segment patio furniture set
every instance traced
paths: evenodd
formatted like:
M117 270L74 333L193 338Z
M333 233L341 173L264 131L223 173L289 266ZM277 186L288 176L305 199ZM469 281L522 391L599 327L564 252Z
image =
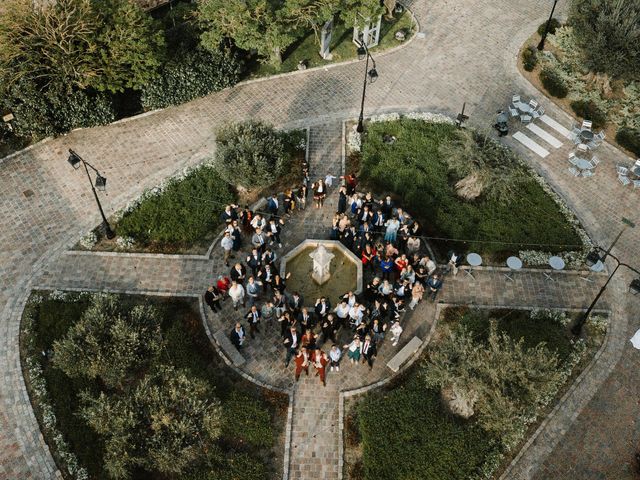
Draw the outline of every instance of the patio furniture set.
M519 95L513 95L512 99L512 103L509 107L509 113L512 118L519 117L520 122L523 124L527 124L544 115L545 111L543 107L539 105L535 99L531 99L529 102L523 101Z
M616 170L618 175L618 179L623 186L626 186L632 183L634 188L640 188L640 158L636 160L633 166L629 167L622 165L617 165Z
M576 146L575 150L569 153L568 159L572 166L568 169L571 174L576 177L590 177L594 175L594 169L601 161L592 151L599 147L604 140L605 136L604 130L596 134L592 130L592 122L588 120L584 120L579 128L575 123L570 137Z

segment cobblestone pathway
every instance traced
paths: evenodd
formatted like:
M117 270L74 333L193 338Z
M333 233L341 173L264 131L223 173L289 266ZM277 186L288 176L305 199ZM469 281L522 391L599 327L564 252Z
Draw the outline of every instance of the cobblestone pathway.
M214 150L214 127L229 119L262 118L282 126L312 126L313 179L341 170L338 153L342 120L357 115L362 64L351 64L248 83L181 106L109 126L72 132L0 161L0 327L0 480L56 478L56 467L40 435L22 379L18 350L18 324L27 293L35 286L171 293L199 293L208 276L222 268L217 253L210 260L63 254L82 234L99 222L91 196L84 179L66 165L66 149L72 147L101 168L110 181L104 204L107 214L117 210L149 187L185 167L199 163ZM547 15L536 2L475 0L464 2L419 0L411 4L426 38L417 38L397 52L376 56L380 78L368 91L365 113L417 109L455 114L465 100L473 125L486 128L513 93L537 97L556 120L569 127L570 119L543 98L515 70L515 56L520 45ZM610 333L600 359L517 458L503 478L530 478L633 479L633 454L640 438L637 416L640 355L626 342L639 325L640 299L625 294L630 276L622 270L611 284L601 308L607 303L613 312ZM630 160L607 144L598 152L602 161L594 178L577 180L567 174L567 144L541 161L507 138L560 193L579 216L593 239L605 247L619 231L622 214L637 221L638 192L619 186L613 166ZM585 306L602 278L591 284L571 274L557 275L557 282L547 282L540 273L522 272L510 283L497 271L477 271L475 282L463 275L448 281L441 299L448 302L493 305ZM327 395L333 395L349 381L373 382L387 373L384 364L393 352L384 345L373 370L365 374L347 365L339 375L329 375L325 394L313 396L317 378L302 379L293 398L317 403L313 408L323 419L320 428L334 428L335 411L327 408ZM328 479L335 473L330 436L304 438L304 424L314 425L314 412L294 411L291 478L298 478L318 467L298 460L304 458L323 465ZM272 384L291 388L292 372L284 369L284 353L274 330L260 333L261 349L248 344L246 370ZM284 248L288 249L303 237L326 236L327 212L309 211L304 224L298 216L291 219ZM640 256L640 228L626 232L613 252L633 264ZM424 337L430 305L426 304L405 320L408 333ZM225 311L222 316L208 316L209 326L228 329L236 313ZM328 199L327 208L335 208L335 198ZM558 11L563 12L567 3L561 0ZM312 452L328 452L326 459Z

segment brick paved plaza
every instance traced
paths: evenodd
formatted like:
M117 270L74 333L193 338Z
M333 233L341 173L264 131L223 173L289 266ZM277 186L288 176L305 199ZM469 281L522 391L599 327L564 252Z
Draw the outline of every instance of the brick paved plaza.
M0 161L0 361L0 480L60 478L33 413L21 373L18 344L19 321L27 297L34 288L102 290L156 294L200 295L208 281L224 266L216 248L211 256L107 254L68 251L82 235L100 221L85 180L66 163L66 149L72 148L104 171L110 182L103 206L109 215L178 170L199 163L215 149L214 129L227 120L261 118L282 127L310 127L310 157L312 176L341 175L343 121L357 117L362 65L355 62L245 83L193 102L99 128L75 131L63 137L48 140ZM367 90L367 115L390 111L434 111L454 116L466 101L471 126L488 130L496 110L504 106L513 93L538 98L551 116L567 127L572 121L519 75L516 66L517 50L548 14L547 6L525 0L501 1L418 0L410 4L423 33L402 48L376 57L380 79ZM634 455L639 443L638 400L640 392L640 353L627 341L639 327L639 299L626 292L632 275L621 269L597 307L611 311L610 328L601 354L520 452L501 479L637 479ZM242 372L256 380L292 392L292 424L285 475L292 479L341 479L339 393L389 378L386 363L414 334L425 340L436 318L436 305L424 302L406 318L406 332L399 347L383 346L371 372L346 364L339 374L329 374L327 387L318 393L318 378L311 377L294 384L291 371L284 368L284 355L275 327L247 345ZM637 222L640 191L620 188L614 166L630 160L607 143L599 151L602 163L595 177L578 181L566 172L567 143L542 160L508 136L504 142L520 152L574 210L594 242L606 247L622 227L621 216ZM463 274L447 280L441 299L446 303L491 306L586 308L607 276L597 275L588 283L571 271L556 275L556 282L548 282L541 271L522 271L510 283L499 269L480 268L474 282ZM326 237L337 197L333 191L324 208L295 215L286 226L283 251L296 246L303 238ZM626 230L613 252L637 269L640 256L640 228ZM206 323L212 332L228 327L235 317L228 304L222 314L207 314ZM567 6L561 0L557 9L563 13Z

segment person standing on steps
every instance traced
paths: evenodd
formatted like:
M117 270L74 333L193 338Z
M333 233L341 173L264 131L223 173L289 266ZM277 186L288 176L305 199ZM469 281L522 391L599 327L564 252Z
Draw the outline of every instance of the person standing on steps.
M211 311L215 313L217 311L222 311L222 308L220 304L220 300L222 299L222 296L218 290L212 285L210 285L204 295L204 299L206 304L210 307Z
M341 349L334 343L331 348L329 353L330 363L330 369L333 373L333 371L339 372L339 364L341 359L342 353Z
M237 311L240 303L242 303L242 307L246 306L245 291L243 285L235 281L232 281L231 286L228 291L229 295L232 300L234 309Z
M370 369L372 369L373 363L374 358L376 357L377 351L375 343L371 339L370 335L366 335L364 341L362 345L361 351L363 359L368 363Z
M433 276L431 276L427 282L428 292L428 296L431 301L435 301L437 294L441 290L443 283L436 272Z
M339 196L337 209L337 213L339 214L343 214L346 212L347 206L347 199L346 188L344 187L340 187L339 192Z
M255 333L260 333L258 326L260 322L261 316L261 312L256 305L253 305L245 316L248 322L249 326L250 335L253 340L255 337Z
M229 230L225 230L222 238L220 244L224 254L223 259L225 266L229 267L229 261L228 263L229 258L233 258L236 256L232 254L233 245L234 247L232 236L231 238L231 233Z
M305 347L301 347L297 352L294 358L295 368L295 381L297 382L303 370L304 370L307 376L309 376L309 355Z
M239 350L241 349L246 338L246 335L244 329L239 322L236 322L235 326L230 335L230 339L233 345Z
M285 338L283 342L287 350L286 358L285 363L285 367L288 367L291 359L296 353L299 346L300 336L296 330L295 326L291 326L286 333Z
M314 200L317 208L318 209L322 208L324 201L326 197L326 186L322 178L313 184L312 188L314 196Z
M260 296L261 292L262 282L255 280L253 276L250 276L248 279L245 290L246 290L246 294L249 300L249 305L252 306L256 304Z

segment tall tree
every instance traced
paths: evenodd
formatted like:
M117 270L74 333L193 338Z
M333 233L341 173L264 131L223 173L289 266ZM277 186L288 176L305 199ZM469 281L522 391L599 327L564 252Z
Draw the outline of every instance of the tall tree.
M296 30L303 31L313 30L317 42L320 43L320 32L325 22L332 19L339 9L340 0L287 0L285 6L286 16L289 22Z
M287 16L283 1L269 0L248 0L244 1L210 0L203 0L199 3L198 16L204 31L201 37L202 46L211 51L217 51L223 38L228 37L232 39L238 47L248 50L255 49L261 57L266 58L272 65L279 65L282 61L282 53L297 37L298 32L293 28Z
M598 72L605 72L614 77L628 77L636 79L640 79L640 0L573 0L570 9L569 22L573 27L578 40L582 47L590 68Z

